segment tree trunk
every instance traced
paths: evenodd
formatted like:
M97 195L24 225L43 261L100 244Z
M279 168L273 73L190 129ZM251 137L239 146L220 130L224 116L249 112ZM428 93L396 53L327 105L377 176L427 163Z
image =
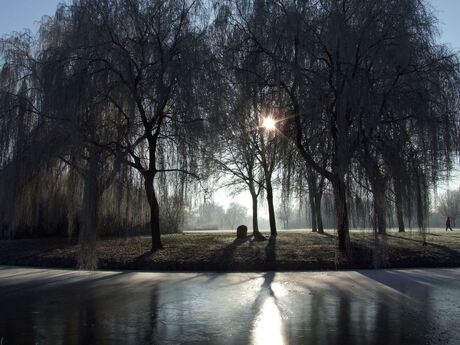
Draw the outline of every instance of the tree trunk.
M311 226L312 232L316 232L318 231L317 224L317 215L316 211L317 209L315 204L316 200L317 189L316 188L316 177L313 172L309 169L307 173L307 178L308 190L310 207L311 219Z
M386 188L386 184L385 180L379 172L375 171L374 177L371 181L374 198L373 204L374 208L374 237L373 260L373 264L374 268L386 267L388 261L388 252L386 238L386 207L387 207L385 194Z
M346 195L346 190L345 183L343 178L337 177L333 183L334 197L334 201L336 212L337 225L338 241L338 249L342 252L348 254L350 249L349 224L347 204Z
M385 196L386 184L380 176L378 172L375 170L373 176L372 174L370 180L372 187L372 192L374 195L374 225L377 232L381 235L386 233L386 227L387 227L385 215L386 209L386 201Z
M317 221L316 219L318 233L322 234L324 233L324 229L322 219L321 207L322 193L318 192L315 197L315 202L316 212L315 210L316 216Z
M269 215L270 233L272 237L276 237L277 236L277 232L275 214L274 206L273 201L273 191L271 182L270 178L266 178L267 199Z
M386 232L385 207L381 199L385 197L381 195L374 196L374 217L375 227L379 235L380 234L385 234Z
M251 191L252 203L252 215L253 231L253 235L255 236L259 233L258 222L258 198L256 194L252 192Z
M309 191L309 197L311 216L311 224L312 232L316 232L318 231L317 224L317 212L316 214L317 208L315 202L315 198L312 193L313 192Z
M154 179L152 175L147 175L144 182L148 201L150 208L150 224L152 245L151 246L151 251L154 252L158 250L163 248L161 240L160 227L159 210L159 206L157 198L155 193L154 186Z
M364 158L365 160L365 168L367 172L370 182L372 190L373 195L374 221L374 228L378 234L386 234L386 217L385 213L387 208L385 195L386 191L386 181L376 161L367 153Z
M91 270L96 269L98 260L96 251L98 214L99 209L100 189L99 181L100 169L100 153L92 150L89 157L89 166L85 177L84 184L83 201L81 219L81 226L79 234L80 253L79 262L80 269Z
M374 227L378 234L386 234L386 218L385 214L386 208L385 192L386 188L383 179L377 176L378 172L374 172L376 173L371 177L371 181L373 196L374 202L373 200L374 212Z
M252 205L253 211L252 215L253 225L253 232L254 240L258 241L262 241L267 239L260 233L258 225L258 195L255 190L256 189L252 187L254 186L250 187L250 191L252 199Z
M405 227L403 214L402 203L402 195L400 183L396 181L396 178L394 181L395 202L396 215L398 224L399 232L405 232Z

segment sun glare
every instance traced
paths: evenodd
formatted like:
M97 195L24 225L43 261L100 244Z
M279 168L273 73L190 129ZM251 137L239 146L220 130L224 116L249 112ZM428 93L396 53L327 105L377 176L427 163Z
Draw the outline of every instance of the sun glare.
M264 128L267 130L271 131L276 129L276 124L275 120L269 117L267 117L263 119L262 126Z
M283 323L280 311L276 305L274 297L268 297L265 301L258 315L257 315L252 333L251 342L256 345L264 345L268 344L279 345L284 345L285 343L283 327Z

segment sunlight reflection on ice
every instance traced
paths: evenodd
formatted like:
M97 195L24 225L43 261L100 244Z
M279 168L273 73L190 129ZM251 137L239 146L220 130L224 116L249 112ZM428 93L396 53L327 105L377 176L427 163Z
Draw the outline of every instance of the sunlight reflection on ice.
M282 318L274 297L268 297L265 301L256 319L252 333L252 344L259 344L268 345L266 344L280 345L284 344Z
M287 291L285 287L281 283L273 282L271 285L271 289L276 297L277 298L279 298L285 296L287 293Z

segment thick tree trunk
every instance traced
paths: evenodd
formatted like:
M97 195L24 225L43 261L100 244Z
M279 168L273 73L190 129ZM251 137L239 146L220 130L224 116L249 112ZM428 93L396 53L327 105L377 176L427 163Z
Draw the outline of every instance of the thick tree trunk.
M253 232L254 240L261 241L266 240L266 238L260 233L258 225L258 197L257 193L253 190L252 192L251 190L252 202L252 209L253 213L252 214L253 228Z
M381 195L374 196L374 216L375 228L379 235L380 234L385 234L386 232L386 227L385 210L385 206L381 199L385 197Z
M374 227L375 231L379 234L386 234L386 209L387 209L385 193L386 193L386 181L376 161L368 154L365 157L365 166L370 182L372 190L373 196L374 220Z
M150 209L150 221L151 237L152 243L151 248L152 252L156 251L163 248L161 240L160 227L159 206L157 198L155 193L154 186L154 177L149 175L145 177L145 188Z
M324 229L322 219L321 207L322 193L320 193L318 192L315 197L315 202L316 212L315 210L316 216L316 221L318 233L322 234L324 233Z
M386 188L383 179L377 176L378 172L374 172L373 178L371 175L371 182L373 195L374 217L374 227L378 234L386 234L386 205L385 192Z
M317 224L317 212L316 214L317 209L315 201L315 198L311 191L309 191L309 200L310 206L311 220L311 224L312 232L316 232L318 231Z
M80 269L92 270L97 268L97 264L98 260L96 251L98 214L100 197L100 184L99 180L100 170L100 153L92 150L90 153L88 170L85 177L84 184L83 201L81 219L81 226L79 234L80 253L79 262Z
M395 179L394 183L395 201L396 216L397 218L399 232L405 232L405 228L403 212L402 199L402 195L400 183Z
M276 237L277 236L277 232L275 214L273 199L273 191L271 181L268 177L266 180L267 198L268 207L269 215L270 233L272 237Z
M333 183L334 197L334 201L336 212L337 225L338 239L338 249L342 252L348 254L350 249L349 224L347 203L346 196L346 190L345 183L343 178L337 177Z

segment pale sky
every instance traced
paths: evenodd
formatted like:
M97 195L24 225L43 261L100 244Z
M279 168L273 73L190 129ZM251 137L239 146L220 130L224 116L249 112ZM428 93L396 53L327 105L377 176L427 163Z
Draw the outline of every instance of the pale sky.
M61 0L0 0L0 36L7 35L14 31L21 31L27 28L36 33L38 26L38 21L45 15L52 15ZM427 2L436 10L439 21L440 37L440 41L449 45L455 50L460 51L460 0L428 0ZM228 206L230 202L235 201L251 209L251 199L249 193L243 193L233 198L229 197L228 192L221 190L215 193L215 200L224 207ZM460 187L460 177L452 178L447 187L451 189ZM266 213L262 211L262 216Z
M26 28L33 30L37 28L37 23L43 15L52 15L57 7L57 4L63 2L60 0L0 0L0 35L11 33L13 31L21 31ZM431 4L433 8L437 11L440 22L441 36L441 41L451 44L453 48L460 49L460 39L459 35L460 29L460 0L428 0L427 3Z
M431 0L428 1L437 13L438 18L439 22L439 27L441 34L440 41L449 44L453 48L460 51L460 19L459 21L460 13L460 0Z
M63 1L51 0L0 0L0 35L2 36L10 33L14 31L22 31L25 29L29 29L33 31L37 30L38 26L37 22L41 19L43 15L53 15L58 4Z

